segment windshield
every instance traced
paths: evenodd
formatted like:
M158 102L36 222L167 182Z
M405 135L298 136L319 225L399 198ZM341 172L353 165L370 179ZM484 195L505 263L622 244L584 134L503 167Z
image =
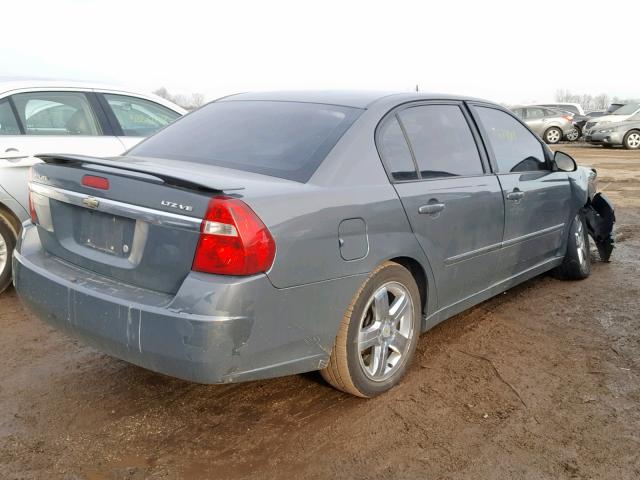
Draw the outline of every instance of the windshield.
M223 101L211 103L182 118L129 151L127 155L181 160L242 170L303 182L307 181L343 134L361 113L361 109L323 104L277 101Z
M633 104L628 104L621 107L613 112L612 115L628 115L632 114L637 110L640 108L640 104L632 103Z

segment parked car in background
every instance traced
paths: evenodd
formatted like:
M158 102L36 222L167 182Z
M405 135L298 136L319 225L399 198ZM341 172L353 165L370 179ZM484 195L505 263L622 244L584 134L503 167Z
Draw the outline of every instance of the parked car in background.
M607 109L602 111L591 111L586 113L586 115L592 118L602 117L603 116L611 114L626 104L620 103L611 103Z
M640 149L640 112L622 122L609 123L602 125L596 125L586 137L585 140L589 143L596 145L601 145L605 147L622 146L627 149L633 150Z
M396 384L410 365L421 332L468 308L550 269L567 279L581 279L590 275L589 231L605 261L611 253L612 206L596 190L596 171L578 166L567 154L552 151L509 111L495 104L465 97L408 93L338 92L276 92L233 95L207 105L173 123L121 157L106 159L73 155L49 155L33 169L31 186L32 224L25 225L14 258L16 290L26 306L44 321L114 356L155 371L201 383L239 382L318 370L332 386L354 395L372 398Z
M118 155L186 113L185 109L154 95L136 93L116 87L79 82L13 79L0 79L0 292L7 288L11 280L11 256L22 221L28 218L28 195L27 174L29 169L37 160L34 155L42 153L60 152L102 156Z
M589 121L585 125L584 131L585 135L590 135L594 128L603 128L606 124L623 122L640 112L640 104L636 103L629 103L619 108L612 113Z
M555 103L547 103L533 104L536 106L542 106L551 108L570 112L576 115L585 116L585 112L580 104L576 103L557 102Z
M570 136L576 139L572 116L547 107L533 106L515 106L510 109L548 144L555 144L568 136Z

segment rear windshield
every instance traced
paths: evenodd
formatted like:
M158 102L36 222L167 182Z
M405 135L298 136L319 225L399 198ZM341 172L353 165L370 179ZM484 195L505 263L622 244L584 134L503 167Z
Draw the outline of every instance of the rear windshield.
M639 107L640 109L640 104L636 104L634 103L632 104L627 104L614 111L612 114L615 115L628 115L633 114Z
M224 167L263 174L303 182L308 180L343 134L361 113L361 109L323 104L273 101L223 101L209 104L182 118L129 151L129 155L180 160Z

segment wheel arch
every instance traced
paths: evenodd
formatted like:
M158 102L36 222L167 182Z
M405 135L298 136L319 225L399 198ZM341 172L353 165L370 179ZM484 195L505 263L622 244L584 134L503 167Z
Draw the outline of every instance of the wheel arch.
M427 314L428 288L429 284L426 271L419 261L411 257L405 256L394 257L388 260L399 264L406 268L412 275L417 284L420 295L420 300L423 314Z
M0 218L7 220L7 222L17 238L20 232L21 228L21 221L13 211L4 203L0 201Z

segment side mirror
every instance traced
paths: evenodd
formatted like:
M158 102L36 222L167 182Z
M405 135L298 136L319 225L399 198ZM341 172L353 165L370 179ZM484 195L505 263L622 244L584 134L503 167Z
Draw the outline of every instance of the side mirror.
M556 167L560 171L568 172L572 172L577 169L577 165L575 161L572 157L565 153L560 151L556 151L554 155L553 161Z

